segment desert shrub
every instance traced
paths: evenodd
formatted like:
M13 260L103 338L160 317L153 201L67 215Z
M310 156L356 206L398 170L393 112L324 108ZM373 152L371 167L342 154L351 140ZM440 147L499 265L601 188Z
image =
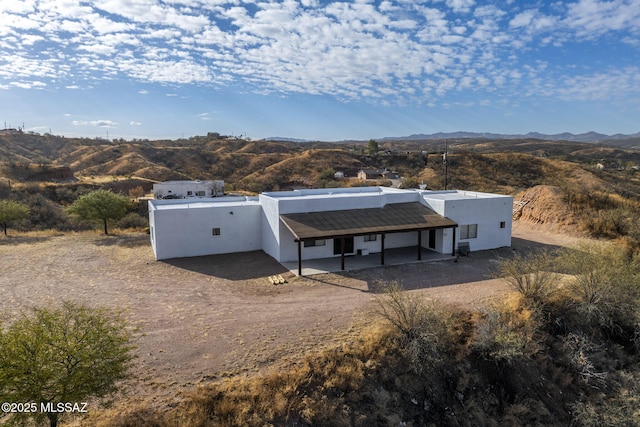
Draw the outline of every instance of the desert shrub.
M559 279L557 274L552 270L554 262L553 255L547 251L539 251L539 252L526 256L518 254L510 258L502 258L499 263L498 273L500 277L504 278L513 290L519 293L523 298L525 302L534 306L546 303L553 293L557 291Z
M512 365L522 358L536 353L540 347L536 339L536 334L540 326L539 313L535 310L529 309L517 299L506 299L497 302L485 309L483 317L478 323L476 334L473 343L473 348L484 358L501 366Z
M606 395L598 394L596 398L589 398L585 396L579 401L570 405L570 409L573 417L572 425L579 427L603 427L636 426L640 425L640 375L636 372L626 372L622 371L619 376L618 386L615 391Z
M144 217L139 214L134 212L130 212L118 221L118 227L122 229L128 228L131 229L138 229L145 228L149 226L148 222L148 218Z
M629 216L629 210L622 208L616 208L607 210L591 211L582 215L582 222L583 226L589 233L595 237L604 238L614 238L627 235L634 227L632 220Z
M602 348L587 336L581 333L569 333L561 338L564 350L570 365L585 383L601 387L605 385L607 373L603 371L599 371L594 364L593 354L600 351Z
M563 269L572 276L568 286L577 316L587 325L591 326L593 332L599 330L611 337L621 339L626 343L633 343L640 323L640 257L628 253L624 248L593 244L589 246L583 245L563 252L558 260Z
M442 368L443 363L447 360L453 342L452 321L452 312L435 301L426 299L421 295L404 291L400 287L396 282L381 286L385 289L385 295L376 299L376 313L399 333L399 345L408 361L410 369L417 375L422 376L433 374Z
M73 228L72 224L68 221L68 217L59 206L48 199L43 195L39 193L31 194L22 192L19 196L20 200L30 208L30 213L28 221L21 223L19 228L21 231L54 229L61 230L68 230Z
M145 191L142 186L137 186L128 190L128 193L130 197L135 198L141 197L145 195Z
M408 177L404 177L399 187L399 188L406 189L413 189L418 188L421 183L415 176L410 176Z

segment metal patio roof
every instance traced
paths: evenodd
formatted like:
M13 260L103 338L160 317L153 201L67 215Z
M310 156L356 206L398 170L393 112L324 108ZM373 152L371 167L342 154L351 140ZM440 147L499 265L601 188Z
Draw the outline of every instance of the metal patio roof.
M431 209L417 202L403 203L388 204L381 208L371 208L325 211L319 212L284 214L280 215L280 219L293 234L296 240L326 239L361 235L447 228L457 227L457 223L436 213Z

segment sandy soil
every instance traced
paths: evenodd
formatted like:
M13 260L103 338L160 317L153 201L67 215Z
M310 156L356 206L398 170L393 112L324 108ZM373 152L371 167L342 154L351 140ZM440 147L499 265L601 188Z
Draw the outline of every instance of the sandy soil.
M289 360L328 342L358 321L366 321L369 308L381 281L398 281L406 288L449 303L478 307L508 290L503 281L492 277L498 257L542 247L567 246L577 241L573 237L541 231L527 225L515 223L512 248L472 253L456 262L446 261L374 268L362 271L297 278L262 252L180 259L164 262L155 260L146 234L123 234L106 236L95 233L41 234L16 235L0 238L0 312L4 321L9 321L29 307L55 304L63 299L124 310L125 316L143 333L136 340L138 358L136 377L126 388L129 398L145 399L152 404L165 405L179 399L180 391L187 390L200 382L244 372L252 372ZM266 276L282 274L288 281L285 285L272 286Z

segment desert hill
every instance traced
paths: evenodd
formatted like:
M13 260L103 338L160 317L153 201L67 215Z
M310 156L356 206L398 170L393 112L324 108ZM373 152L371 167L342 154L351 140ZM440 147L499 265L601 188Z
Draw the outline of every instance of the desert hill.
M95 283L101 281L110 304L135 304L136 311L147 309L160 321L143 323L162 327L161 333L149 333L147 337L162 337L162 345L152 344L141 360L167 360L173 372L178 365L166 349L167 320L194 327L197 333L183 335L191 343L203 345L202 327L241 323L237 330L213 329L206 353L218 351L221 342L234 340L233 371L207 370L207 381L180 403L132 405L130 398L101 419L83 419L83 425L109 426L152 425L401 425L637 425L640 376L638 370L640 297L633 287L581 305L581 294L562 291L538 306L511 299L477 309L466 308L453 311L424 302L427 316L419 322L429 328L407 335L365 320L375 328L352 327L335 346L320 348L306 335L284 348L275 337L289 335L289 325L316 331L319 325L333 327L340 317L354 319L353 309L341 311L356 299L369 302L385 273L375 269L370 277L332 276L329 280L297 281L281 286L267 285L262 272L244 282L222 273L225 262L206 262L206 267L192 269L152 261L146 234L123 234L108 240L78 233L42 238L34 234L3 239L8 265L22 265L27 258L34 269L13 268L7 282L16 289L5 302L13 308L20 289L30 305L50 291L56 299L67 294L96 296ZM29 135L0 136L0 198L13 198L31 206L31 218L13 226L24 231L36 229L79 230L92 227L72 222L61 209L92 188L105 187L125 193L135 187L170 179L225 179L228 190L266 191L293 185L311 186L368 185L353 179L334 179L334 171L354 171L364 167L387 168L401 173L404 187L414 187L423 182L432 189L451 188L506 193L522 204L513 219L536 225L531 233L542 234L548 230L615 240L614 248L637 248L640 241L640 171L640 152L633 149L567 141L462 139L447 141L446 177L443 159L444 141L383 141L378 152L370 152L366 142L339 144L229 139L213 135L175 141L109 141ZM451 277L451 270L434 274L439 265L403 267L393 277L424 285L426 278ZM156 370L145 367L144 385L150 393L179 394L179 382L158 379ZM282 310L287 316L275 321L240 322L259 297L270 314ZM264 376L246 376L246 355L271 363L281 357L286 363ZM483 260L464 256L454 267L457 272L471 271L484 279L490 272L478 273L479 262L493 269L496 253ZM122 228L146 228L145 209L141 209L118 225ZM59 291L32 278L32 271L40 271L45 281L58 274L64 286ZM622 279L615 286L638 282L637 262L633 271L614 270ZM634 258L631 251L601 264L618 268ZM289 358L305 342L315 352L300 360ZM186 320L182 313L215 315L216 321ZM526 249L515 246L502 252L509 257ZM451 293L452 287L435 285L429 290ZM478 287L458 290L477 298ZM317 316L327 315L326 306L338 311L328 319ZM204 361L194 348L186 344L187 352ZM300 310L300 297L309 302L309 309ZM251 270L259 269L252 254ZM288 317L292 306L299 317ZM158 292L168 282L171 290Z
M50 135L14 134L0 136L0 162L4 165L0 174L14 180L28 180L28 176L15 175L16 165L34 164L53 167L69 167L76 176L127 176L159 181L173 179L222 179L241 190L264 191L276 189L289 182L305 182L312 187L328 182L328 171L351 171L366 167L387 168L398 171L401 175L425 181L430 187L437 188L438 156L445 150L445 140L406 140L382 141L379 153L368 153L366 143L335 144L318 142L304 143L285 141L251 141L222 137L217 134L174 141L116 140L59 137ZM548 175L549 168L559 172L562 168L545 165L543 159L564 160L584 166L591 166L604 161L608 167L627 167L640 164L640 150L614 148L605 145L570 141L545 141L533 139L465 139L447 140L447 148L451 159L457 159L468 171L464 174L452 174L455 183L461 188L467 188L476 173L487 176L481 155L489 155L484 162L492 174L506 162L517 162L519 166L506 169L516 172L515 178L504 173L496 189L525 188L537 184L539 179L530 175ZM486 189L492 185L488 182L482 184L477 180L476 184Z
M611 237L638 233L632 225L638 214L633 210L640 198L640 150L576 141L546 141L532 138L512 139L465 138L442 140L380 140L378 150L370 151L368 143L355 141L339 143L249 140L224 137L214 133L209 135L177 140L113 140L59 137L50 135L16 134L0 136L0 177L14 183L39 183L52 187L45 192L53 204L67 204L73 199L68 194L80 194L82 185L102 185L125 193L140 186L148 192L152 182L179 179L223 179L228 191L262 192L301 187L321 187L381 184L391 185L390 181L363 182L353 178L361 168L376 168L397 171L403 179L400 186L411 189L423 183L430 189L450 188L505 193L520 198L548 200L542 203L529 205L521 213L520 220L572 228L576 231ZM533 206L547 206L559 212L569 211L571 218L564 214L554 217L529 211ZM603 227L613 219L619 232ZM349 178L335 179L334 172L342 172ZM442 155L447 148L446 178Z

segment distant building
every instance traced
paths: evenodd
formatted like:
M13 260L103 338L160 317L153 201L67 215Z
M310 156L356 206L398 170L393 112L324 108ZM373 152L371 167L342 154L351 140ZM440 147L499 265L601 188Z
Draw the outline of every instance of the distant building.
M8 135L9 134L17 134L22 133L22 130L20 129L10 128L0 129L0 134Z
M341 171L338 171L334 173L334 178L339 179L341 179L345 178L345 173Z
M154 184L153 189L154 199L174 199L197 198L203 198L218 197L224 195L224 180L208 180L202 181L198 180L194 181L182 180L180 181L168 181Z
M386 172L385 171L384 169L361 169L358 173L357 175L358 179L364 180L373 179L382 179L382 173Z
M399 179L399 174L396 172L390 171L386 169L361 169L357 175L358 179L365 180L393 179Z

